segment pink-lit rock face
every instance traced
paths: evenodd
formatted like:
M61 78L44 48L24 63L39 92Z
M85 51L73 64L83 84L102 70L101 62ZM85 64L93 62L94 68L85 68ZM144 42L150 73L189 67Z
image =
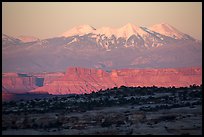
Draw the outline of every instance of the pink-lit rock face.
M172 86L179 87L188 86L194 84L200 85L202 82L202 68L189 68L167 69L129 69L113 70L109 73L99 69L92 69L76 67L71 68L67 69L65 76L56 80L42 87L36 88L30 92L47 92L51 94L74 94L89 93L93 91L97 91L101 89L105 89L110 88L123 86L149 86L168 87Z
M39 73L27 74L9 73L3 73L2 76L2 91L5 91L5 93L24 93L34 89L40 86L46 85L50 83L59 78L64 76L64 73L58 72L53 72L48 73Z
M2 76L2 89L3 89L9 93L24 93L33 89L37 88L36 83L36 77L30 76L20 76L16 73L3 73Z
M60 72L52 72L46 73L47 72L43 73L34 73L31 75L38 77L39 78L43 78L44 79L43 84L44 85L46 85L52 82L53 81L58 79L59 78L63 77L64 75L64 73Z

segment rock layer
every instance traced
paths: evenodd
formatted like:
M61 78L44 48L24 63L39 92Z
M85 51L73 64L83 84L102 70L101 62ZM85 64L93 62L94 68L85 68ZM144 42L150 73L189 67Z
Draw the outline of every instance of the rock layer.
M21 93L25 93L38 87L40 87L48 84L60 77L64 76L64 74L59 72L55 72L51 73L35 73L31 74L13 73L3 73L2 76L2 90L5 94L8 93L17 93L15 94Z
M30 90L37 88L36 83L36 78L35 76L31 76L26 74L10 73L3 73L2 76L2 90L8 93L24 93Z
M161 69L130 69L112 70L111 72L107 72L103 70L99 69L93 69L76 67L72 67L67 69L66 74L62 77L42 87L36 88L30 92L47 92L51 94L75 94L90 93L93 91L97 91L101 89L104 89L123 86L148 86L169 87L173 86L178 87L182 87L191 85L195 84L198 85L202 84L202 67L193 68Z

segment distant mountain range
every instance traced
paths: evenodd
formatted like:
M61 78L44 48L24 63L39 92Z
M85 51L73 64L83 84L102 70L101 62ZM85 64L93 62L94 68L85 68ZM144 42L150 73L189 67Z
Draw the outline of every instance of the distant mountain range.
M62 35L46 39L39 39L35 37L23 36L16 38L2 34L2 72L55 72L64 71L71 66L75 66L93 68L99 68L105 70L128 68L168 68L191 67L202 66L202 41L197 40L190 36L179 31L170 25L165 23L157 24L149 28L136 26L130 23L120 28L103 27L98 29L88 25L77 26L61 34Z

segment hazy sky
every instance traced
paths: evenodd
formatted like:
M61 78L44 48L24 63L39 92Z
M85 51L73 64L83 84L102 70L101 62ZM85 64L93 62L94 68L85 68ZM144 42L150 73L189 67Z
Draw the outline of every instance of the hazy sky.
M177 2L173 3L165 2L126 2L128 3L120 2L101 2L103 3L95 2L75 2L77 3L69 2L58 2L60 3L52 2L49 3L45 2L23 2L2 2L2 27L3 33L8 35L15 36L24 35L35 36L39 38L48 38L53 37L59 35L75 26L80 25L87 24L92 26L97 29L103 26L108 26L116 28L121 27L129 22L135 25L148 27L158 23L164 22L169 24L173 26L179 30L194 37L201 40L202 38L202 2Z

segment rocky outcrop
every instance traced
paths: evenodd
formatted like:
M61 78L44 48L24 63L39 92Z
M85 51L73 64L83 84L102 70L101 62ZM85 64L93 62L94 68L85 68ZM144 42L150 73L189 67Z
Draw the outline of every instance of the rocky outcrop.
M86 93L90 93L90 91L96 91L100 89L105 89L108 87L112 87L116 86L113 82L110 77L110 74L102 70L93 69L79 68L72 67L67 70L65 76L56 80L49 84L35 90L32 91L35 92L43 92L47 91L51 94L64 94L79 93L77 94Z
M2 76L2 89L8 93L24 93L30 90L37 88L36 82L37 78L37 77L25 74L11 73L3 73Z
M194 84L200 85L202 82L202 68L189 68L167 69L130 69L112 70L111 72L107 72L103 70L99 69L92 69L76 67L72 67L67 69L66 74L62 77L42 87L36 88L30 92L47 92L51 94L73 94L90 93L93 91L97 91L101 89L105 89L115 87L119 87L123 85L126 86L149 86L168 87L172 86L179 87L188 86Z
M56 72L51 73L32 73L28 74L18 73L3 73L2 76L2 91L5 91L5 93L24 93L36 88L39 87L46 85L51 82L58 79L59 77L63 77L64 75L64 73L58 72Z
M43 73L33 73L32 75L36 76L36 77L44 79L43 80L43 86L48 84L54 81L54 80L58 80L56 79L63 77L65 74L61 72L47 72Z
M188 86L192 84L201 84L202 82L202 69L200 68L179 68L177 69L136 69L138 70L129 69L117 71L117 77L118 75L119 79L122 79L124 83L122 83L123 85L128 86L152 86L154 85L160 87L166 87L173 86L177 87Z

